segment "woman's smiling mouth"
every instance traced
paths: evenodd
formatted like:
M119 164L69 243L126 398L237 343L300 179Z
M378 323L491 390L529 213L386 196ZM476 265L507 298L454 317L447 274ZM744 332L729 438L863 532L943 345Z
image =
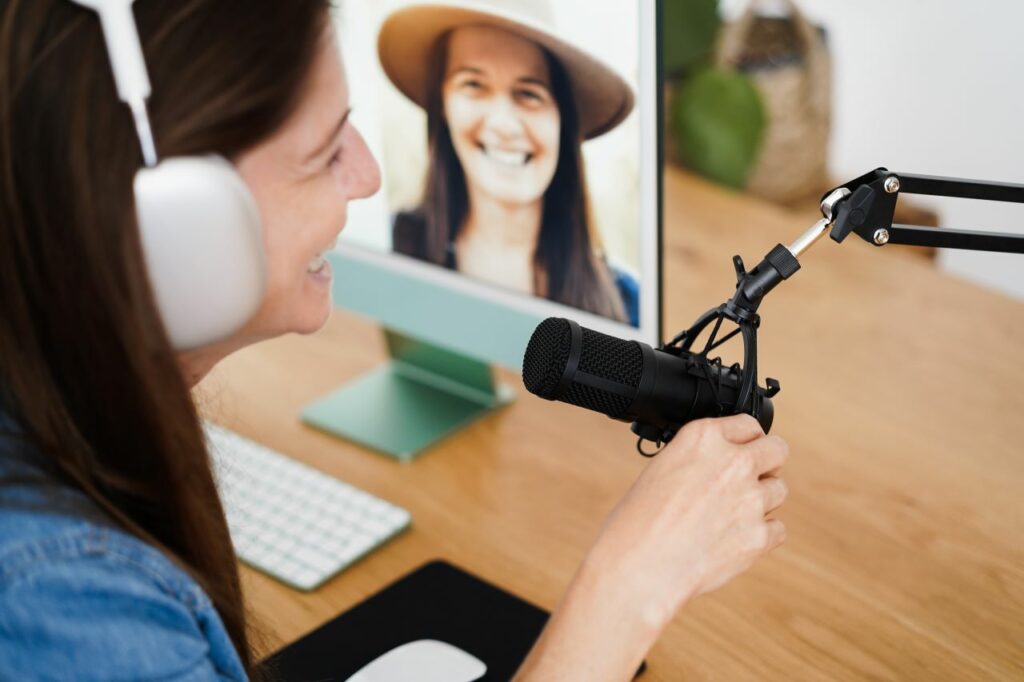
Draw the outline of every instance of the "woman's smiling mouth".
M520 167L524 166L530 162L534 156L531 152L501 149L481 143L477 143L477 147L481 150L488 159L505 166L516 167Z
M334 249L338 241L337 236L334 241L325 249L308 262L306 270L307 274L323 274L326 268L329 273L329 264L324 254Z

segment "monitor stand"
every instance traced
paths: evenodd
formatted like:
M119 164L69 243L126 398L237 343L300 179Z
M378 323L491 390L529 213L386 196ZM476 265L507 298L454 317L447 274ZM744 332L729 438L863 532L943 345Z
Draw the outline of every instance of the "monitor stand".
M302 412L302 420L310 426L355 442L402 461L409 461L432 445L489 412L510 402L515 392L508 386L496 384L489 365L423 341L384 330L391 361L309 405Z

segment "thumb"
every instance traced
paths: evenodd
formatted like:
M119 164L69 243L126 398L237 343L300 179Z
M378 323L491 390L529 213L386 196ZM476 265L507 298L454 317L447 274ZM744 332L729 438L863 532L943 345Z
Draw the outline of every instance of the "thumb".
M723 436L726 440L738 444L748 443L764 436L765 434L759 422L753 417L745 413L721 418L717 420Z

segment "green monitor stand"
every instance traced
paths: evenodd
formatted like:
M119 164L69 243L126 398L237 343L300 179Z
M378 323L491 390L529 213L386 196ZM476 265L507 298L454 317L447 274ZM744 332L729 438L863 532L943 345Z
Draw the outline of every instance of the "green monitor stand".
M511 401L514 393L510 387L496 383L490 365L460 354L386 329L385 334L391 361L311 404L303 410L302 420L310 426L357 443L402 461L409 461L437 442L493 410Z

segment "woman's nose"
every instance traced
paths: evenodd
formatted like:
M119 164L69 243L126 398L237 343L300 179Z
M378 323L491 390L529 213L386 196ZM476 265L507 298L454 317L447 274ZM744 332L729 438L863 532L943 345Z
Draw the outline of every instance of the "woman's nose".
M504 138L512 138L522 135L525 130L515 104L509 96L500 96L494 98L484 120L484 124L486 129Z
M354 158L352 165L352 177L349 185L351 189L349 199L355 199L365 198L374 195L381 187L381 175L380 168L375 157L367 145L361 134L354 130L355 135L351 145Z

